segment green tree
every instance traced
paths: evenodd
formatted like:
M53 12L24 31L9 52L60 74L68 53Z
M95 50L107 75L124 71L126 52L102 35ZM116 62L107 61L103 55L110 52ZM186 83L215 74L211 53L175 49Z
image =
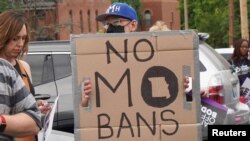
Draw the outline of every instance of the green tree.
M210 34L210 38L208 39L208 43L214 47L227 47L228 45L228 30L229 26L228 21L228 2L226 1L204 0L188 0L188 10L189 28L198 30L198 32L205 32ZM183 0L180 2L181 12L181 13L183 13L183 5ZM183 14L181 15L181 18L184 22L184 18ZM182 26L182 28L184 24L183 22Z
M208 39L208 43L212 45L212 46L216 48L223 47L228 47L229 45L229 19L228 14L229 10L228 5L228 1L222 0L223 1L207 0L188 0L188 9L189 27L197 30L200 32L206 32L210 34L210 38ZM240 11L239 0L234 0L234 39L238 39L241 38L241 22ZM181 0L180 2L181 18L182 22L182 27L184 27L184 14L182 14L184 10L183 5L184 4L183 0ZM247 1L248 11L250 10L250 1ZM250 19L250 14L248 14L248 22Z
M11 6L8 0L1 0L0 3L0 13L8 9L10 9L10 5Z
M19 1L17 2L11 2L8 0L0 0L0 13L9 9L19 9L20 11L21 7L21 3Z
M239 0L234 0L234 18L235 16L234 23L234 31L235 31L234 35L234 39L238 39L241 38L241 21L240 8L240 4ZM247 1L248 17L248 23L249 25L248 26L250 27L250 12L249 14L250 10L249 12L250 8L250 1L248 0Z

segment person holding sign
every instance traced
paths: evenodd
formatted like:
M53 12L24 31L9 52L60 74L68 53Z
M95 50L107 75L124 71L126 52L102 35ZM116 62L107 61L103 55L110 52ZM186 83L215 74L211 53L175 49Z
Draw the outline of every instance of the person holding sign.
M96 20L103 23L106 30L106 33L124 33L132 32L136 31L138 22L137 15L137 14L134 8L133 8L129 5L128 4L119 2L114 2L106 11L106 13L98 15L96 18Z
M132 7L125 3L115 2L107 9L105 14L101 14L96 17L96 20L103 23L106 30L106 33L127 33L136 31L138 22L137 19L137 15L136 11ZM82 106L85 107L88 105L88 101L90 97L91 91L91 83L89 79L85 79L83 83L82 103Z
M96 20L103 23L104 24L104 28L106 28L106 33L124 33L135 32L137 28L138 21L137 14L134 8L129 5L125 3L117 2L116 2L107 8L106 13L98 15L96 18ZM85 80L83 83L84 88L83 86L82 101L82 106L85 107L87 106L90 96L92 89L90 80ZM187 88L189 87L189 81L188 77L185 77L184 80L184 87Z
M229 62L232 66L236 74L237 72L240 83L240 94L241 100L243 103L247 103L250 108L250 60L248 59L249 53L249 41L245 39L239 39L235 41L234 46L234 51L232 55L230 60L228 60Z

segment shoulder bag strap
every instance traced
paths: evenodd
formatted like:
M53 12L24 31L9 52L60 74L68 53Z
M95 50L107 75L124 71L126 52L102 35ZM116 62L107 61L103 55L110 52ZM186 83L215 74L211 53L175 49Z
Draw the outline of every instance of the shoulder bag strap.
M16 60L17 64L19 67L21 72L21 76L25 84L27 89L28 89L29 92L30 90L30 88L28 80L28 76L22 64L19 60ZM37 140L35 135L32 135L28 136L19 138L15 138L15 141L37 141Z
M17 63L19 67L21 72L21 76L25 84L27 89L29 90L27 91L30 91L30 87L28 79L28 75L25 70L22 64L19 60L16 60Z

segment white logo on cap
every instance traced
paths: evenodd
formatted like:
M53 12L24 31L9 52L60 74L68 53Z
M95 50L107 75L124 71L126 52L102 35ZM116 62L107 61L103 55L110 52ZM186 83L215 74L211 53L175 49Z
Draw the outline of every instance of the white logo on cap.
M112 12L117 12L115 11L119 12L120 10L120 6L112 5L114 6L110 6L107 10L106 13L109 13L110 9L111 11Z

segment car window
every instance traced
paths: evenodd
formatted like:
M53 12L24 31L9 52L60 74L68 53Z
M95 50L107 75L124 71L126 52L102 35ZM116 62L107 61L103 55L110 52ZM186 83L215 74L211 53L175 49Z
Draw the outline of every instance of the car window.
M52 58L51 54L29 54L23 59L30 65L32 73L32 82L34 86L35 86L50 82L54 80L54 72L53 67Z
M219 48L215 49L218 53L222 55L226 60L230 60L234 50L234 48Z
M226 59L221 55L216 52L212 47L205 43L201 43L199 47L202 52L209 58L211 58L210 60L216 67L217 68L219 69L217 70L226 70L230 69L230 65Z
M200 71L201 72L205 72L207 70L204 65L203 65L201 61L199 61Z
M54 80L54 76L53 63L52 56L51 54L47 54L46 56L45 54L43 67L42 70L43 68L42 75L42 83L46 83L50 82Z
M230 60L230 59L232 55L233 54L222 53L221 54L226 60Z
M57 80L68 76L72 74L71 71L71 65L70 58L70 54L54 54L53 57L55 73L55 79Z

